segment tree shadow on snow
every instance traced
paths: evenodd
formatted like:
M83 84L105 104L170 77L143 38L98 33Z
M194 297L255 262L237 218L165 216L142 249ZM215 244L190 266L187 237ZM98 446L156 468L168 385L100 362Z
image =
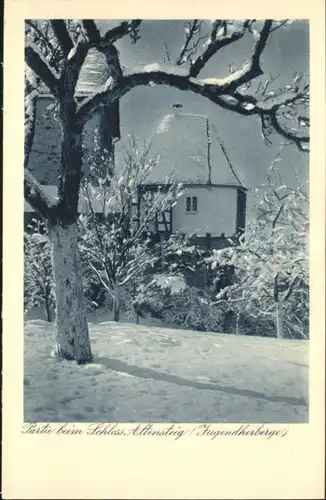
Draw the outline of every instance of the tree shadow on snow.
M213 383L200 382L184 378L174 375L147 368L129 364L123 361L111 358L97 358L96 361L109 369L128 374L141 378L167 382L170 383L190 387L201 390L209 390L218 391L230 394L247 397L252 397L272 402L283 403L301 406L308 406L307 402L302 398L274 395L269 395L251 390L238 388L229 386L223 386Z

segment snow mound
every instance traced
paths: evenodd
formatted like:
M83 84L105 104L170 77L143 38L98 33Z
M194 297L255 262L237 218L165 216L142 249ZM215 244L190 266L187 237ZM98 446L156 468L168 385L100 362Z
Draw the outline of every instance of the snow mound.
M60 361L50 355L55 337L54 326L38 320L25 322L24 404L25 422L147 422L276 423L308 422L308 341L296 341L191 331L106 321L102 323L90 323L90 334L95 363L80 367L74 362Z

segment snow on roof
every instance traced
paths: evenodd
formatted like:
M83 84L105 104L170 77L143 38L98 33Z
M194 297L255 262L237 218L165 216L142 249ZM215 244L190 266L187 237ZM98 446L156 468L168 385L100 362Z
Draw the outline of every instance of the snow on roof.
M202 115L189 114L180 112L179 107L175 107L173 112L164 116L157 126L152 139L152 151L161 157L160 164L152 170L147 182L164 182L165 177L173 175L176 181L186 184L205 184L209 179L209 167L208 154L210 154L211 178L212 183L238 186L243 184L230 166L229 162L215 134L211 131L210 153L208 150L207 117Z
M97 87L103 85L108 80L109 76L108 66L107 65L104 54L99 52L94 48L89 50L89 51L80 72L76 87L76 95L87 95L96 90ZM49 94L49 89L42 83L39 91L41 96Z
M81 70L77 84L76 89L78 93L87 93L95 90L99 86L105 83L109 76L108 66L107 65L104 54L100 53L95 49L90 49Z

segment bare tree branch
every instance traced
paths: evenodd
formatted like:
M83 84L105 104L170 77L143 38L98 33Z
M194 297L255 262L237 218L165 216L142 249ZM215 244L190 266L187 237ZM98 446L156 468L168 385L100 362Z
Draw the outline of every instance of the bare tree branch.
M80 71L88 53L90 47L89 43L83 40L79 40L72 50L70 51L68 59L66 58L61 76L61 88L65 95L73 97L78 79L79 77Z
M189 74L193 77L196 77L211 58L214 55L222 48L235 42L242 38L246 32L250 24L250 20L246 20L243 24L240 30L234 31L232 34L216 39L216 32L220 24L220 21L213 25L211 39L202 55L201 55L192 63Z
M59 79L46 59L41 53L35 45L28 42L25 48L25 60L28 65L34 72L45 84L47 86L54 96L57 96L59 92Z
M305 136L299 135L295 132L288 129L281 125L277 117L276 112L271 112L269 116L272 125L275 131L282 136L292 142L296 144L300 151L308 153L309 149L304 147L302 143L308 144L310 140L309 136Z
M225 78L217 79L209 79L199 80L183 76L177 73L163 71L164 65L158 65L158 72L148 68L145 66L143 71L124 76L117 85L109 79L99 90L80 104L79 109L79 113L80 119L87 120L97 108L102 103L110 104L123 96L135 87L153 84L162 85L168 85L186 91L190 91L199 94L226 109L238 112L239 114L246 115L258 114L259 110L254 107L247 108L237 99L233 97L230 91L231 87L236 87L242 83L245 70ZM245 99L250 101L250 97L246 98ZM229 91L231 95L228 95Z
M113 28L106 32L106 33L101 39L101 45L106 45L111 44L115 42L120 38L121 38L129 33L131 33L137 29L141 25L142 20L133 20L129 21L122 22L119 26Z
M60 46L61 50L65 57L67 57L70 51L73 47L73 43L70 36L69 32L67 28L66 23L64 20L52 20L51 22L51 26Z
M299 102L308 102L308 97L309 87L307 84L301 92L292 90L286 93L282 93L278 96L261 101L255 96L235 91L232 94L233 100L223 104L222 106L230 110L236 111L241 114L257 114L261 119L263 136L267 145L271 144L269 137L271 131L274 130L283 137L296 145L302 152L309 152L308 148L304 147L302 143L309 144L309 133L300 133L299 131L291 129L281 124L282 110ZM300 124L309 127L310 122L309 118L302 116L298 116L298 120Z
M164 45L164 49L167 62L170 63L171 61L171 56L170 51L169 51L167 42L165 41ZM164 61L165 63L165 58Z
M298 121L302 123L305 126L309 127L310 125L310 118L308 117L303 116L299 115L298 117Z
M48 33L50 28L43 28L44 33L39 29L36 23L34 27L33 23L25 23L30 25L41 42L41 46L37 40L32 40L39 48L43 47L41 51L48 61L51 67L59 74L61 70L64 59L64 55L61 50L60 46L54 34L52 38Z
M210 39L212 40L210 41L215 41L217 36L218 31L219 27L226 21L220 19L216 19L213 23Z
M294 103L303 97L303 93L289 95L285 94L278 97L274 100L260 102L255 96L241 93L236 89L245 82L261 74L259 59L260 51L266 42L269 31L270 23L266 22L265 28L255 47L253 59L239 71L232 74L225 78L218 79L210 78L200 80L179 74L177 70L173 73L169 67L169 72L161 71L165 65L154 65L158 72L145 66L143 71L122 77L118 83L109 80L99 91L79 105L77 112L79 119L84 122L94 113L100 104L105 103L109 104L120 98L133 88L153 84L165 84L186 91L191 91L204 97L224 108L245 116L256 115L260 116L264 126L269 121L274 130L290 141L295 143L301 150L306 151L302 143L309 143L309 136L290 131L280 124L277 114L282 107Z
M51 41L49 36L45 36L47 35L40 30L36 23L30 20L26 20L25 22L27 26L28 26L33 29L41 41L48 46L52 53L56 52L55 51L55 48Z
M93 218L96 235L103 257L104 255L103 263L105 270L110 282L111 288L113 287L113 282L111 279L112 276L114 276L114 271L111 265L110 260L107 260L106 256L105 245L101 234L99 230L99 226L96 220L96 216L89 190L87 186L83 187L83 192L87 199L87 202L91 212Z
M291 281L288 289L285 295L282 300L283 302L287 301L293 291L294 287L297 282L297 280L298 276L296 274Z
M179 56L176 62L177 65L181 65L184 61L186 54L195 50L194 46L190 49L190 44L194 37L196 33L199 33L200 31L201 22L197 20L196 20L189 22L185 29L187 34L184 44L182 48Z
M96 44L100 43L101 39L101 36L99 31L96 25L94 20L88 19L87 20L83 19L82 24L90 42Z
M260 63L260 57L262 53L265 48L266 44L272 28L273 22L272 20L266 20L264 23L263 27L260 32L259 36L254 49L253 58L253 63L259 65Z
M215 19L212 29L210 42L202 55L197 58L190 68L190 74L181 76L177 71L173 72L157 71L142 71L123 77L119 61L113 65L116 70L114 77L95 94L83 102L78 109L78 116L84 123L96 110L100 104L110 104L124 95L136 86L155 84L166 84L182 90L189 90L205 97L224 108L245 116L252 115L260 115L265 142L269 143L266 123L288 140L295 143L299 148L306 151L302 144L309 141L308 135L300 136L280 123L279 109L299 100L304 94L295 92L290 95L282 95L272 99L267 96L265 100L259 101L256 96L241 93L238 88L249 83L263 73L260 64L260 58L272 30L273 21L266 20L258 36L251 59L239 70L224 78L217 79L211 78L200 80L194 78L201 70L212 56L218 52L221 48L240 39L247 30L251 30L253 21L247 20L243 23L241 28L228 35L226 26L221 39L218 34L218 30L225 21ZM113 47L112 43L138 27L141 21L137 20L123 22L118 26L108 31L104 37L100 38L100 33L93 20L83 20L83 26L88 36L91 40L87 48L87 42L80 43L71 56L71 60L66 61L66 71L62 83L73 80L74 88L77 82L80 68L84 61L90 46L95 46L109 57L108 66L112 67L111 54L107 53L109 47ZM187 38L178 61L189 49L191 41L200 28L199 20L194 20L190 26ZM44 67L41 60L42 66L41 76L52 92L54 88L55 76L48 66ZM301 123L308 127L308 120L301 119ZM270 81L267 81L264 87L265 92ZM33 67L39 70L35 61Z
M241 39L247 31L251 31L253 21L245 20L239 29L228 33L228 23L223 20L214 20L209 42L204 51L191 65L188 73L177 66L153 64L131 73L122 73L117 49L113 45L118 39L130 33L135 41L141 20L124 21L101 37L94 20L82 20L83 33L87 35L88 41L80 37L80 24L77 31L78 41L75 46L69 33L69 24L62 20L52 20L50 31L55 33L64 57L63 69L60 80L50 63L38 48L36 43L28 42L25 49L26 63L60 101L61 109L61 118L65 122L66 132L75 127L76 137L81 134L83 126L100 107L110 105L137 86L156 85L167 85L185 91L190 91L206 98L224 108L245 116L260 116L263 132L267 142L271 128L288 140L295 143L301 150L305 150L304 143L309 143L309 137L283 125L282 108L299 103L305 105L308 98L308 86L299 91L300 75L296 75L294 84L290 92L271 97L266 92L269 81L264 85L263 98L243 93L241 87L248 88L253 80L264 73L261 67L261 58L270 34L273 30L273 21L265 20L260 32L255 34L256 40L251 58L238 70L223 78L197 79L197 76L207 63L220 49ZM74 95L80 71L90 47L94 47L105 55L110 72L110 76L106 83L90 96L79 103L75 102ZM59 184L59 192L63 207L74 216L77 209L81 164L79 160L69 160L63 170ZM195 19L189 26L189 31L178 61L179 66L183 59L196 51L199 42L201 22ZM74 158L79 158L79 146L70 138L66 145L66 150L75 149ZM300 116L301 121L307 128L310 120ZM224 31L221 35L220 27L224 27ZM28 124L33 127L33 120Z
M146 68L142 71L122 77L118 84L114 82L110 79L95 93L80 104L77 112L79 119L85 122L89 119L96 110L100 104L110 104L123 96L132 89L139 86L145 86L150 84L167 85L186 91L190 91L199 94L224 107L228 108L227 102L221 101L222 94L227 94L231 85L236 85L238 74L232 78L228 77L225 79L213 79L213 83L209 83L210 79L204 80L191 79L172 72L146 70ZM244 115L253 114L253 112L245 109L238 104L236 111ZM234 104L229 109L235 110Z
M28 169L24 169L24 196L26 200L30 205L34 209L52 223L54 223L57 221L56 214L57 201L53 198L46 194L40 185L29 171Z
M24 101L25 109L25 122L24 126L25 130L24 147L24 167L27 168L29 160L31 150L33 143L35 133L36 113L36 109L38 90L37 92L38 82L38 78L34 77L34 73L30 72L33 74L29 77L25 72L25 97Z
M275 24L271 30L271 32L273 32L279 29L285 25L290 21L286 19L287 20L281 21L277 24L276 23L274 20L274 24Z

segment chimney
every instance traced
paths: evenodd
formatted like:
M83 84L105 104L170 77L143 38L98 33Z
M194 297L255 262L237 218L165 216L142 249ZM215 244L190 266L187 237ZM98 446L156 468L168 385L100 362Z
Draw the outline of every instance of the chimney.
M182 104L173 104L173 113L175 117L179 117L182 113L182 108L183 108Z

